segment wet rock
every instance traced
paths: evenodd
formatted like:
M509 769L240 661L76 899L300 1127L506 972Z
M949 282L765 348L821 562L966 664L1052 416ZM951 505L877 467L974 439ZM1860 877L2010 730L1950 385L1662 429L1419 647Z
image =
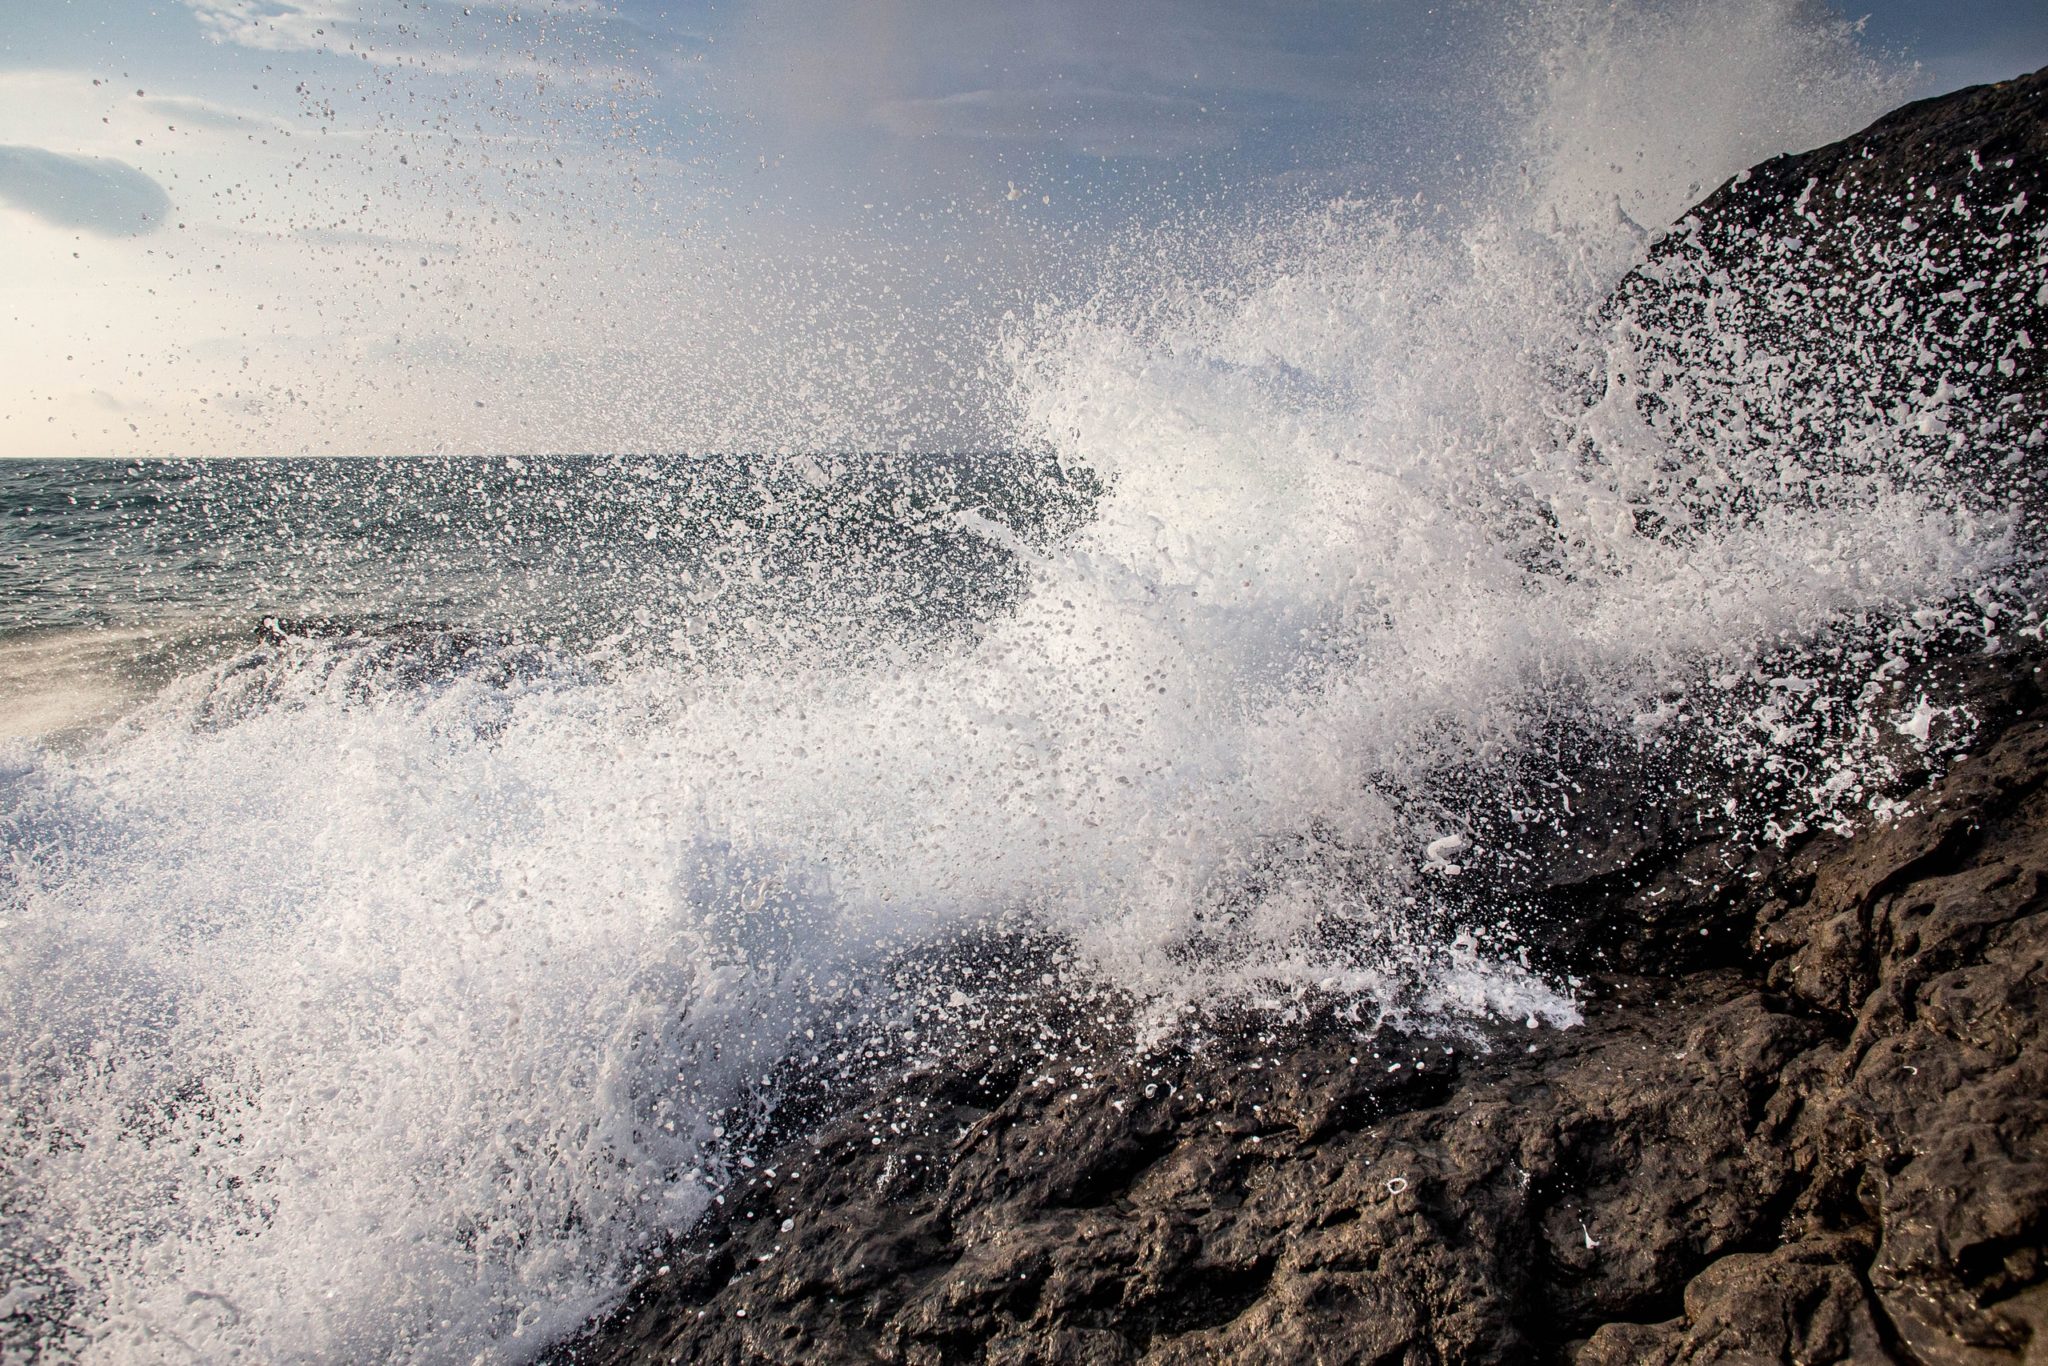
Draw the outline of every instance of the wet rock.
M1581 1366L1678 1366L1682 1363L1885 1361L1891 1356L1868 1290L1852 1267L1868 1260L1869 1247L1847 1235L1788 1245L1765 1254L1737 1253L1717 1260L1686 1286L1681 1317L1659 1324L1610 1324L1599 1329L1577 1354Z
M1714 192L1652 246L1648 261L1621 284L1608 307L1617 338L1605 366L1612 398L1627 401L1661 438L1682 448L1709 435L1723 448L1797 449L1809 474L1856 476L1873 441L1910 447L1934 480L1968 480L1997 467L2001 489L2026 482L2034 508L2042 507L2033 459L2048 412L2048 356L2040 348L2048 307L2040 288L2048 257L2048 75L2040 73L1906 106L1842 143L1761 163ZM1726 509L1740 512L1745 493L1731 486Z
M1758 844L1681 795L1661 805L1645 792L1698 790L1620 761L1574 767L1574 819L1525 840L1514 876L1538 881L1527 919L1579 979L1586 1022L1571 1030L1501 1028L1477 1047L1360 1028L1335 1017L1222 1031L1163 1052L1135 1052L1110 1018L1066 1005L1057 1031L1033 1031L1025 1008L995 1045L965 1038L838 1118L790 1129L752 1184L663 1254L668 1267L557 1357L560 1362L1832 1362L2007 1363L2048 1359L2048 744L2039 646L1992 626L1931 648L1891 686L1952 699L1969 756L1933 782L1929 752L1901 743L1893 792L1905 813L1876 828ZM1848 143L1768 164L1709 198L1616 296L1653 368L1659 330L1718 307L1728 346L1785 346L1794 382L1813 384L1834 430L1905 375L1944 415L1917 428L1939 478L2040 448L2044 387L2020 333L2048 342L2041 264L2048 73L1904 109ZM1706 375L1668 374L1639 388L1642 412L1670 430L1740 418L1741 396Z
M983 1104L943 1100L940 1067L875 1108L795 1142L733 1212L674 1251L674 1263L565 1361L1444 1361L2018 1360L2036 1341L2048 1227L2048 722L2022 719L1887 832L1815 842L1745 899L1756 927L1754 963L1669 977L1613 976L1590 981L1587 1024L1569 1031L1503 1032L1484 1052L1321 1024L1142 1058L1109 1051L1032 1068Z

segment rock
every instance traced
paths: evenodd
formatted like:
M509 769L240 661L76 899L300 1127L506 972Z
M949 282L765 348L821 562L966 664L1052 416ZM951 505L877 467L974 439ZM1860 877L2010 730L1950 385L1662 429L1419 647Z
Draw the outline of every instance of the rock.
M1622 282L1608 306L1621 342L1604 367L1611 385L1663 439L1683 447L1710 432L1724 449L1798 450L1809 472L1854 476L1873 436L1886 446L1901 438L1924 459L1928 478L1952 485L2004 465L1998 488L2026 482L2034 508L2044 506L2027 452L2039 451L2048 414L2048 297L2041 291L2048 255L2048 75L2037 74L1906 106L1841 144L1761 163L1714 192L1652 246L1647 262ZM1740 512L1746 491L1730 485L1726 510Z
M1736 1253L1717 1260L1685 1287L1682 1316L1661 1324L1611 1324L1601 1327L1577 1354L1583 1366L1676 1366L1680 1363L1884 1361L1890 1356L1868 1289L1852 1267L1869 1259L1868 1246L1844 1235L1793 1244L1763 1254Z
M1924 752L1901 741L1893 791L1910 809L1881 828L1758 844L1679 797L1648 800L1651 775L1613 756L1574 765L1575 818L1525 840L1515 868L1472 868L1474 894L1533 878L1524 913L1560 968L1580 972L1585 1024L1567 1031L1500 1028L1476 1048L1317 1018L1283 1027L1253 1021L1149 1054L1132 1048L1113 1016L1062 1003L1056 1031L1023 1008L835 1117L822 1095L801 1106L752 1184L664 1253L670 1267L554 1356L559 1363L692 1362L1910 1362L1971 1365L2048 1360L2048 737L2038 642L1994 628L1936 640L1896 687L1955 700L1973 755L1930 783ZM1945 415L1917 429L1935 478L2039 449L2047 392L2021 332L2048 346L2043 264L2048 73L1905 108L1845 144L1768 163L1707 199L1615 295L1642 364L1629 399L1679 440L1688 424L1744 419L1740 390L1659 363L1660 340L1713 307L1729 354L1774 346L1818 398L1807 416L1838 435L1900 384Z
M2048 723L2024 720L1942 783L1921 813L1874 837L1817 840L1744 903L1760 910L1754 964L1676 976L1596 978L1583 1028L1499 1037L1485 1053L1321 1025L1142 1059L1108 1051L1031 1070L985 1105L942 1099L944 1069L790 1147L735 1211L670 1254L683 1272L645 1286L600 1332L563 1350L564 1361L1442 1361L2014 1360L2035 1341L2048 1243L2048 897Z

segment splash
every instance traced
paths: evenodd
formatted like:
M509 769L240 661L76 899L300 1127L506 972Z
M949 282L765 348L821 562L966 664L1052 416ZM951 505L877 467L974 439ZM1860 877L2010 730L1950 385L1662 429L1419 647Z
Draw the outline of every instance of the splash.
M1177 1028L1219 1003L1285 1011L1308 1000L1447 1032L1496 1016L1573 1023L1570 993L1456 923L1439 893L1485 852L1467 794L1510 776L1558 730L1655 747L1669 703L1736 678L1677 731L1738 756L1812 741L1796 724L1760 738L1748 692L1787 676L1786 656L1980 593L2011 554L1999 517L1927 478L1907 430L1867 434L1853 470L1790 447L1660 429L1615 379L1640 339L1597 310L1652 221L1765 145L1850 131L1891 89L1841 33L1782 3L1603 19L1526 68L1541 95L1483 196L1449 209L1344 203L1266 231L1218 275L1131 275L1079 309L1042 313L1005 339L1020 438L1103 490L1084 526L1033 536L976 497L910 510L898 531L1001 552L1016 590L961 631L919 634L893 609L924 580L889 569L831 619L839 640L747 645L819 599L680 595L638 626L665 641L688 611L723 615L715 659L591 642L429 644L373 632L292 633L180 681L94 743L71 751L16 745L0 764L6 932L0 954L6 1299L8 1350L99 1360L521 1359L568 1332L636 1274L644 1247L722 1198L786 1059L852 1076L873 1065L847 1020L972 1011L972 997L939 974L912 1003L882 969L903 952L1008 919L1060 945L1047 987L1111 986L1154 1029ZM1876 717L1835 737L1832 770L1795 795L1828 819L1853 811L1874 732L1903 733ZM846 473L809 460L776 474L830 496ZM1694 72L1716 98L1673 103L1672 72ZM726 577L759 585L781 572L761 555Z

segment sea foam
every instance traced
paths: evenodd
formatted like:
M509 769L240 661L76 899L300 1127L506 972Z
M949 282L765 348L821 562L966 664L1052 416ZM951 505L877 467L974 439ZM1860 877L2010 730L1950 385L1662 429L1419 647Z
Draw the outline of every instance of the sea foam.
M1064 944L1053 989L1108 983L1155 1032L1187 1027L1216 1005L1287 1011L1307 1000L1448 1032L1494 1017L1573 1023L1572 996L1472 925L1444 925L1436 892L1482 856L1462 794L1559 724L1654 746L1664 711L1712 678L1747 678L1803 641L1956 600L2008 562L1999 519L1875 459L1854 481L1799 479L1798 452L1764 446L1674 448L1609 381L1628 341L1597 308L1657 222L1754 156L1852 131L1896 96L1895 78L1799 5L1665 5L1625 25L1596 7L1511 33L1514 118L1474 185L1440 204L1337 203L1171 259L1207 267L1125 271L1086 303L1020 321L996 348L1012 379L1016 436L1104 487L1091 521L1038 541L971 507L947 522L1024 566L1015 602L963 635L919 642L881 628L854 650L728 648L714 667L565 647L407 675L373 639L288 637L177 682L88 746L12 745L0 760L0 1085L8 1110L0 1250L8 1350L93 1361L520 1359L571 1330L636 1275L644 1249L716 1201L788 1055L855 1069L862 1058L820 1043L895 954L1007 917ZM1805 795L1824 819L1855 814L1859 736L1903 733L1873 716ZM1686 742L1769 749L1754 709L1693 708ZM1710 490L1751 489L1738 516Z

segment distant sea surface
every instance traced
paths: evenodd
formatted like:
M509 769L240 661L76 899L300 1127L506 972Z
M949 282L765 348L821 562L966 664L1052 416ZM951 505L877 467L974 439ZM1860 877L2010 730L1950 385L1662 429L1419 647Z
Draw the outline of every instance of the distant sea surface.
M1021 456L618 457L206 460L19 460L0 462L0 736L64 735L105 722L178 674L224 659L260 635L450 630L605 659L660 653L706 663L740 636L755 658L765 649L827 649L882 626L911 633L982 619L1016 589L1017 569L1005 536L1053 532L1082 516L1089 496Z

